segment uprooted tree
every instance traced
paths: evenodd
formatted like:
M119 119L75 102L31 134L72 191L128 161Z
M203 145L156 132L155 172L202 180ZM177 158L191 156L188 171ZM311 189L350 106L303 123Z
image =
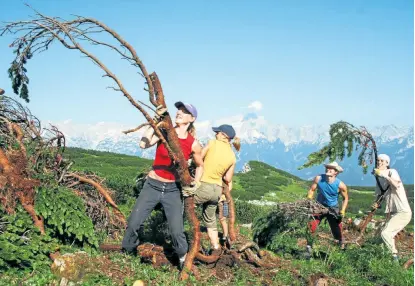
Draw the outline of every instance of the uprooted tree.
M353 154L353 151L360 151L358 158L358 165L362 167L364 175L366 174L369 166L374 163L374 168L378 168L377 156L378 158L378 152L376 143L371 133L363 126L357 127L345 121L340 121L331 125L329 130L330 138L330 142L320 150L312 153L308 156L308 161L298 169L307 168L316 165L322 164L328 159L332 161L338 160L342 161L346 155L349 157ZM356 240L356 242L362 239L365 229L375 213L376 209L372 209L364 221L360 224L359 229L360 235ZM381 191L381 195L378 200L378 204L382 202L385 191L380 184L378 179L375 174L376 181L378 186Z
M311 242L314 239L307 230L306 226L313 214L325 214L331 211L327 208L315 201L303 200L299 200L292 203L281 203L269 213L256 219L253 224L253 232L254 238L260 246L265 246L274 251L280 251L294 255L301 254L304 246L299 245L297 242L305 238ZM364 173L367 173L368 166L374 162L377 164L377 147L372 135L368 131L365 127L358 128L347 122L340 121L331 125L329 130L330 138L329 143L320 150L310 154L306 163L298 169L308 168L328 161L343 160L345 156L350 157L354 151L360 151L358 158L358 165L362 167ZM362 223L359 227L359 235L352 241L344 241L347 243L358 243L362 238L367 225L373 217L374 210L373 210Z
M72 162L64 159L63 154L65 147L65 137L56 127L42 128L39 120L17 101L5 96L0 96L0 213L5 223L0 231L0 268L10 265L29 265L38 258L40 248L43 256L54 253L58 249L49 247L52 237L82 245L98 246L95 233L103 232L111 236L116 236L125 228L126 222L125 218L112 199L112 191L103 183L102 179L92 174L71 171ZM22 213L28 214L35 228L30 228L27 221Z
M170 157L177 168L182 186L187 186L191 184L192 180L188 169L188 165L181 150L178 138L172 123L169 113L165 113L159 122L155 121L149 113L159 107L166 107L162 86L156 73L149 74L146 68L138 56L134 48L115 31L103 23L95 19L77 16L72 20L67 21L62 19L47 16L35 11L35 18L25 21L19 21L8 23L0 29L0 35L12 35L16 36L15 40L10 44L16 55L9 69L9 75L12 81L12 86L15 93L25 100L29 102L29 80L26 67L27 62L35 55L46 50L55 42L61 43L65 48L79 52L91 60L104 72L103 76L111 79L115 85L110 88L122 94L145 118L147 122L123 133L128 133L137 131L145 126L151 126L167 149ZM115 53L139 70L139 74L144 78L149 98L150 105L134 99L130 92L126 89L119 77L114 74L105 64L103 60L99 58L89 51L87 46L95 45L105 48L110 52ZM188 196L185 200L185 211L192 230L193 239L180 278L187 279L189 274L192 270L193 260L197 256L199 260L209 263L220 259L220 257L206 257L199 252L201 235L199 221L195 215L193 198ZM72 173L67 175L74 181L69 186L74 187L80 182L93 185L104 197L107 203L112 206L115 213L119 211L109 196L105 195L93 179L85 177ZM232 241L236 242L237 238L233 227L235 219L233 202L229 192L224 192L230 203L230 236ZM20 195L22 204L33 199L29 191L39 184L36 180L28 179L25 186L23 194L27 193L26 197ZM260 261L260 257L254 256L250 248L255 249L254 244L240 251L245 253L250 261ZM17 168L7 168L10 164L2 161L4 174L11 174L11 172L18 172ZM35 222L40 227L43 220L32 211L28 209ZM15 174L21 178L30 178L29 174ZM240 257L240 252L231 252L229 256ZM20 144L20 154L24 153L23 144ZM164 138L162 130L167 132Z

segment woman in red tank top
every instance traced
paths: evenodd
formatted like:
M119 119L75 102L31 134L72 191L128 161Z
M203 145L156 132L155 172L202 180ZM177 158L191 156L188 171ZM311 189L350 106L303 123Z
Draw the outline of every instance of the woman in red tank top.
M132 253L136 253L136 249L139 243L138 236L139 229L154 208L158 203L162 204L168 223L173 246L179 258L181 268L183 265L188 248L183 225L183 207L181 193L181 188L176 168L169 157L167 150L160 140L154 133L153 129L149 127L140 142L140 147L144 149L153 146L157 144L156 154L152 169L149 174L129 218L125 235L123 239L122 246L124 251ZM199 182L203 171L203 161L201 155L202 147L194 137L194 128L193 124L197 117L197 110L193 105L176 101L175 105L178 110L175 119L176 126L175 127L185 159L189 160L191 153L196 166L195 182Z

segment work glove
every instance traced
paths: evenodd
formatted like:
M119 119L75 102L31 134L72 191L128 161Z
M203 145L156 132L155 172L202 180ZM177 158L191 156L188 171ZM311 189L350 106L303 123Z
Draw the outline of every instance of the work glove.
M339 219L342 220L345 216L345 211L343 210L342 209L339 213Z
M313 194L308 194L307 197L308 200L313 200Z
M379 177L385 177L384 171L383 173L382 170L375 168L374 170L374 174Z
M168 110L167 107L162 107L164 106L161 105L157 106L156 110L156 114L153 119L154 120L156 124L161 121L161 118L166 114Z
M201 183L198 181L194 181L188 186L184 186L182 189L182 191L183 197L187 197L192 196L196 193L197 189L200 187Z

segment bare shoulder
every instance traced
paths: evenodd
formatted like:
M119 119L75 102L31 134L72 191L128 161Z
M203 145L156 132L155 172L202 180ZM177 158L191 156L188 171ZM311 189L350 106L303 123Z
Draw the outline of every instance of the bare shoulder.
M342 181L340 181L339 188L341 190L347 190L347 188L346 184Z
M312 182L317 183L321 180L321 175L317 175L314 179L315 180Z
M198 153L202 151L202 147L200 143L197 139L195 139L192 145L192 150L194 153Z

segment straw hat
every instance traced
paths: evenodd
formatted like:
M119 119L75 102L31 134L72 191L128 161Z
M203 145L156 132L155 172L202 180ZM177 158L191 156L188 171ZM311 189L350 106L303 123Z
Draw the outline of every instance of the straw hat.
M336 171L340 173L343 172L343 168L336 162L332 162L328 164L325 164L323 165L327 168L332 168L336 170Z

